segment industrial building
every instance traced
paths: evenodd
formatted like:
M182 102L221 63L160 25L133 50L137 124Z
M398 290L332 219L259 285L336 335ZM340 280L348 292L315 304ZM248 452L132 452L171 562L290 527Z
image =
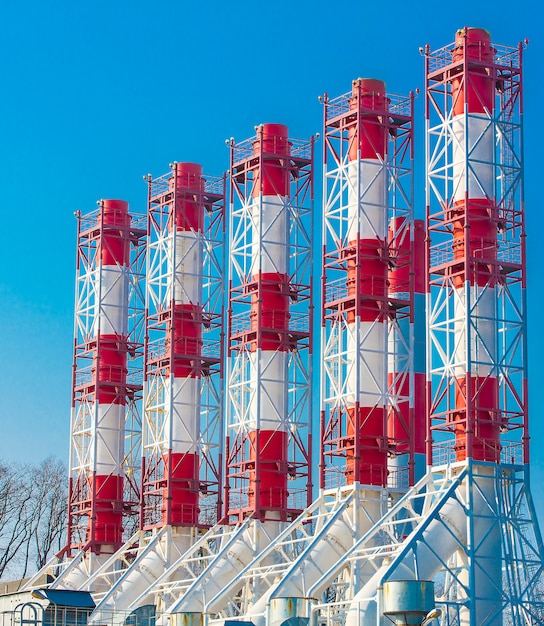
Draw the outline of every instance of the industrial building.
M434 623L446 626L526 626L544 623L544 549L529 489L529 433L526 306L526 235L523 196L522 45L497 45L483 28L463 28L440 50L421 49L425 67L425 157L414 150L414 94L393 95L379 78L356 78L345 95L319 97L325 117L321 136L293 139L284 123L263 123L247 141L229 140L230 162L226 176L207 176L198 163L173 163L163 177L147 176L147 216L132 215L126 201L101 200L96 211L78 217L68 536L66 548L20 590L0 598L4 625L33 624L170 626L374 626ZM414 161L426 159L426 219L414 217ZM315 207L315 184L322 185L322 207Z

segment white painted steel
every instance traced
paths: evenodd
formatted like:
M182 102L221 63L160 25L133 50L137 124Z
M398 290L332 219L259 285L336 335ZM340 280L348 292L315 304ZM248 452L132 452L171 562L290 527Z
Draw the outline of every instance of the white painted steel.
M88 620L88 624L123 624L126 617L126 611L135 599L144 594L146 590L151 588L156 581L167 568L175 555L184 554L190 547L194 539L194 534L191 528L176 528L175 533L162 531L155 541L151 541L147 544L141 543L136 557L132 564L112 586L102 598ZM147 602L153 603L154 597L148 597ZM140 605L145 604L146 600L142 598Z
M258 554L278 536L281 526L279 522L268 521L264 523L252 520L243 533L226 546L226 551L219 553L217 558L204 570L202 574L187 590L176 603L167 609L167 614L192 613L201 613L205 609L210 612L214 612L217 607L209 605L210 600L216 596L227 585L235 579L238 575L253 559Z
M167 301L173 300L177 304L200 304L202 299L203 238L201 233L192 231L182 231L169 234L166 246L166 255L169 272L168 277Z
M346 390L346 406L353 407L357 401L361 407L385 406L387 389L385 352L386 344L386 327L384 323L370 322L364 322L357 318L355 322L347 325L347 342L346 361L348 365L346 375L347 379Z
M249 355L250 376L248 381L251 392L249 411L249 417L248 430L278 430L286 433L288 427L288 413L287 409L288 393L286 381L288 373L288 354L284 351L257 350Z
M118 476L123 475L124 448L125 444L124 437L124 428L126 407L122 404L98 404L96 408L95 444L91 450L91 465L98 476L114 475Z
M289 218L286 199L280 196L264 196L253 201L251 208L252 234L252 244L251 275L256 276L259 272L266 273L272 273L287 274L289 270Z
M476 286L471 287L467 284L464 288L456 289L453 294L454 302L454 329L453 364L455 377L459 379L464 378L467 373L482 376L488 376L495 365L497 357L497 316L496 307L497 299L496 290L491 286L480 287ZM469 292L470 302L470 312L467 298L467 291Z
M200 404L201 382L200 378L188 377L181 377L177 378L172 376L165 388L165 433L168 444L174 453L194 452L197 448L200 428Z
M119 335L126 338L128 323L128 311L127 307L129 280L129 267L114 265L116 266L103 266L93 272L96 286L96 299L94 307L94 317L93 332L96 337L98 332L102 335Z
M410 553L394 565L393 571L390 575L391 563L388 559L355 596L346 617L345 626L357 626L361 624L380 624L377 608L377 593L385 580L431 580L455 554L467 548L471 550L472 566L475 572L474 581L469 587L478 597L474 612L477 617L475 624L491 623L484 620L500 607L500 587L494 574L496 568L501 569L501 551L500 526L497 519L497 503L495 467L489 466L476 466L479 476L475 479L466 476L457 487L455 492L433 516L429 510L423 513L428 516L428 525L412 545L410 536L406 541L407 546L417 551L416 563ZM470 511L470 519L467 513L467 507Z
M360 159L362 160L349 162L347 168L348 192L348 204L347 208L348 222L347 241L352 242L356 241L358 234L361 241L376 239L384 241L387 233L387 204L386 169L383 161L372 159Z
M296 560L291 564L287 564L286 569L249 610L244 616L258 626L264 626L271 623L269 612L280 599L291 600L295 608L292 616L304 617L308 609L307 601L311 589L327 570L344 557L359 536L363 535L379 521L385 511L386 502L385 489L364 489L357 490L357 497L351 499L349 503L334 515L323 519L324 523L315 533ZM323 590L312 589L313 598Z
M103 563L108 559L109 555L105 554L97 554L87 551L80 551L71 560L61 574L49 585L49 589L88 590L88 581L91 574Z
M288 360L286 351L273 351L259 349L249 355L249 384L251 391L248 430L275 430L286 431L288 418L287 397ZM288 231L289 219L285 199L280 196L262 196L252 202L252 245L251 274L256 277L259 272L286 275L289 267Z
M250 611L252 620L263 619L270 593L278 583L302 556L314 543L316 535L326 536L330 527L337 527L345 520L344 535L351 538L355 532L356 522L353 518L353 512L362 510L357 504L356 491L351 487L345 487L340 490L329 490L321 492L317 499L291 523L284 526L277 538L262 551L240 572L238 577L225 586L218 594L209 601L208 607L213 606L221 617L228 617L234 613L245 616ZM241 598L236 595L242 587L251 589L250 594L242 593ZM258 580L259 598L255 604L255 580ZM344 543L343 539L338 544Z
M346 406L352 408L358 402L360 407L384 407L386 403L387 381L387 356L386 324L382 321L362 321L358 315L354 322L347 324L346 377ZM348 224L347 238L350 245L358 241L375 241L377 250L384 243L387 233L387 204L386 171L384 162L379 159L360 159L349 163L347 168L348 188L348 204L347 208ZM365 260L361 259L361 274L365 275Z
M467 117L463 114L454 117L452 121L453 195L454 202L464 201L465 197L472 199L494 198L494 175L495 167L493 162L494 146L494 140L493 127L489 116L471 114ZM468 134L466 131L468 122Z
M317 532L309 547L305 551L304 558L297 561L288 571L271 593L271 598L288 597L296 597L303 598L307 597L310 589L329 568L351 548L357 537L362 536L380 520L385 511L386 498L385 491L381 489L373 490L362 488L357 499L345 509L344 515L323 532Z

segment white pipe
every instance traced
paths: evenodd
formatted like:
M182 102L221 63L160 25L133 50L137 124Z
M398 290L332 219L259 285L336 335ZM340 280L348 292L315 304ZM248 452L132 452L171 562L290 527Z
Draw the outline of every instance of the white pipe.
M464 201L466 192L470 199L494 198L494 176L495 168L493 163L494 145L493 127L488 116L471 114L465 127L465 115L461 114L453 118L451 125L452 133L455 139L452 143L453 187L453 202ZM467 157L471 160L472 167L467 167Z
M414 551L417 557L414 567L412 557L412 551L388 574L391 567L390 563L384 564L354 597L346 618L345 626L375 625L380 623L377 619L376 593L385 580L431 580L454 553L469 542L470 524L468 524L467 512L461 502L469 506L473 519L471 545L476 552L475 561L472 565L475 572L475 609L477 617L476 624L488 623L484 617L494 610L500 599L500 590L487 588L491 583L490 578L480 568L484 568L492 573L497 570L501 572L500 526L489 518L497 514L493 509L495 498L495 487L494 466L473 466L473 471L479 471L481 480L474 476L464 479L455 492L457 497L450 497L420 536L417 536L417 550L414 544ZM472 495L472 504L466 502L467 493Z
M180 527L173 530L173 534L165 533L154 543L148 549L144 548L141 553L102 599L97 606L88 620L88 624L100 624L107 623L112 624L123 623L126 617L123 610L138 608L133 606L135 598L142 597L139 606L145 603L145 596L141 597L145 590L150 588L170 563L175 550L175 554L183 554L189 549L193 542L193 529Z
M103 564L111 555L107 554L102 555L98 555L90 551L80 551L72 560L67 567L48 588L54 589L79 590L87 590L87 582L91 574Z
M250 274L254 276L260 272L265 273L272 273L287 274L289 270L289 225L288 212L286 206L287 200L280 196L260 196L253 201L251 208L252 231L251 260Z
M166 242L167 267L172 271L167 286L166 302L173 301L177 304L200 304L202 297L202 287L203 279L202 274L204 241L202 233L184 230L180 230L170 234Z
M93 270L93 278L95 282L96 296L96 301L93 308L93 333L95 337L99 334L103 335L115 335L126 336L128 331L128 311L127 307L129 288L129 269L125 266L113 266L105 265L100 269Z
M362 240L371 240L384 241L387 234L386 212L387 201L386 170L384 162L378 159L362 159L349 162L347 168L348 190L348 202L347 211L348 215L347 240L352 242L357 240L357 236Z
M308 608L307 603L299 601L307 598L309 589L322 577L325 572L347 553L357 537L362 536L379 521L383 513L382 490L366 490L362 489L359 495L345 510L343 514L329 526L325 526L322 531L317 533L310 544L277 584L271 587L253 606L243 617L252 621L257 626L265 626L267 606L273 611L276 605L275 600L288 599L297 617L304 617ZM285 611L285 605L278 605L281 611Z
M220 551L217 558L206 568L202 574L187 590L166 612L170 614L187 613L202 613L205 609L213 613L216 609L216 605L208 606L209 602L223 590L225 586L235 579L242 570L252 561L256 554L260 552L273 541L280 531L280 522L268 521L262 523L254 519L242 534L232 544L227 546L225 551Z

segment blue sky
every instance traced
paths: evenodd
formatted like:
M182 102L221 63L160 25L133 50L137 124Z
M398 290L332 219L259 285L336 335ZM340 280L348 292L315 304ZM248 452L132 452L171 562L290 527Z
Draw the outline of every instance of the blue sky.
M525 103L525 175L528 239L530 420L532 425L533 491L540 517L544 521L544 417L541 400L544 345L540 310L544 305L541 286L540 188L541 176L541 69L544 59L541 25L529 3L466 1L439 5L429 2L330 2L316 1L208 2L118 0L83 2L28 0L23 3L1 2L0 53L3 63L0 109L0 170L3 231L0 259L0 459L36 462L49 454L68 459L76 225L74 211L93 211L99 198L117 197L129 201L132 212L144 212L146 200L145 173L163 174L172 160L200 162L207 174L219 175L229 166L225 138L246 139L260 122L286 123L293 137L305 138L322 129L322 110L316 96L328 92L332 97L350 90L351 80L360 76L384 79L390 92L403 94L424 86L424 67L418 48L428 42L433 50L452 42L456 29L466 25L487 28L496 42L512 46L527 37L530 41L524 57ZM423 94L417 99L417 197L423 199ZM423 205L417 205L417 217L423 217Z

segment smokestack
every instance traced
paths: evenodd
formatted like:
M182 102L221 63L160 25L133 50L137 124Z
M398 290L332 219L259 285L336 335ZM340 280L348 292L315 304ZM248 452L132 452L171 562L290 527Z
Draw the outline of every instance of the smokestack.
M168 321L165 342L168 363L165 368L165 375L169 380L165 396L166 413L165 432L168 443L163 452L164 469L163 477L162 524L194 527L198 524L199 462L197 446L200 429L200 386L202 374L202 295L203 245L202 234L204 211L202 194L204 187L201 166L191 163L178 163L174 166L170 187L175 198L169 218L168 231L168 282L166 287L170 304L170 317Z
M299 187L309 188L312 160L308 147L295 140L289 141L287 126L268 123L257 127L256 138L237 144L231 143L231 165L233 192L231 257L230 332L229 349L231 373L229 378L231 409L228 461L228 516L232 519L254 516L262 520L285 520L297 513L289 503L289 497L303 490L308 499L308 464L309 442L302 439L302 432L308 432L307 412L308 403L309 371L301 370L291 355L294 350L304 360L310 340L308 305L310 291L307 261L311 245L301 223L308 220L306 208L296 205L300 195ZM295 196L290 195L292 182L296 189ZM306 486L300 483L306 477Z
M348 175L349 184L348 201L348 224L347 275L348 297L353 298L353 306L347 314L348 404L346 449L347 453L346 479L348 483L359 482L366 485L386 486L387 480L387 440L385 407L387 388L386 370L387 366L387 315L385 309L387 298L387 259L384 253L387 234L387 175L386 170L388 133L381 119L387 115L388 103L383 82L375 79L359 79L353 83L350 109L357 115L358 123L350 128Z
M491 44L490 34L482 29L470 28L457 31L452 57L453 63L462 63L463 71L452 80L453 178L453 193L448 217L453 227L453 253L458 265L454 266L452 280L455 291L455 347L453 360L456 377L456 411L453 417L456 439L455 449L457 461L472 458L476 460L498 462L500 455L497 371L493 368L497 358L496 335L497 238L498 216L495 204L494 173L494 134L491 120L494 112L495 80L490 68L494 61L495 51Z
M391 310L391 327L389 331L389 390L392 395L388 426L389 439L393 455L389 461L389 484L395 487L404 476L395 477L395 473L406 472L409 484L414 484L425 474L426 393L425 332L425 226L423 220L410 221L405 217L396 217L389 222L390 266L388 274L389 305Z
M125 430L125 410L127 402L127 350L130 248L130 219L127 203L121 200L101 200L95 223L89 222L89 218L79 218L77 299L76 304L76 334L74 360L74 383L70 465L71 469L70 487L69 542L72 548L84 546L94 552L112 554L122 541L124 436ZM81 520L87 518L86 538L82 536Z

